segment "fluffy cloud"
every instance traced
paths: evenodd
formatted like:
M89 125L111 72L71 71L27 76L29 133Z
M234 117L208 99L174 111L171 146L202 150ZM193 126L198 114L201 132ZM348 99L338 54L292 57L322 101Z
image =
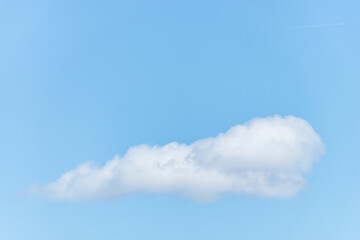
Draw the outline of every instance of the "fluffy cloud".
M310 170L313 164L319 157L323 151L323 144L320 137L305 120L292 116L283 117L277 116L263 118L256 118L244 124L235 126L217 136L199 140L189 145L175 142L170 143L163 146L138 145L130 148L123 157L116 156L101 167L88 162L80 165L74 169L65 173L52 183L42 186L33 186L32 191L37 194L57 199L76 200L94 200L120 197L137 192L160 193L170 193L185 196L200 201L211 201L223 193L242 194L249 194L270 197L290 197L297 193L305 184L304 173Z

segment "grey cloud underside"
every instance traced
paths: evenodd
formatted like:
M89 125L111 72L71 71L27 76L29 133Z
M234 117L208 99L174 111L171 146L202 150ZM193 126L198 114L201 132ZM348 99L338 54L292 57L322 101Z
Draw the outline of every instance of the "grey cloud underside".
M185 196L200 201L210 201L225 193L242 194L249 194L270 197L289 197L295 195L306 183L303 174L311 169L312 165L322 154L324 147L320 137L305 120L292 116L282 117L276 116L254 119L244 124L234 126L225 133L221 133L217 136L199 140L189 145L173 142L163 146L138 145L129 149L123 157L116 156L101 167L88 163L81 164L76 168L65 173L52 183L41 186L33 186L32 191L36 194L52 198L71 200L95 200L120 197L136 192L159 193L170 193Z

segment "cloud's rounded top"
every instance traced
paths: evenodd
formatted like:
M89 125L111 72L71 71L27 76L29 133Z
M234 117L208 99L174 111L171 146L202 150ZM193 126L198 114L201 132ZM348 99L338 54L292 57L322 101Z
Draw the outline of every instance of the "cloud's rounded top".
M277 116L271 117L254 119L242 125L237 125L228 130L226 133L220 133L217 137L200 140L192 144L197 161L201 162L206 165L213 165L220 169L229 170L249 170L264 169L276 171L306 171L311 167L312 163L323 150L323 145L319 136L315 133L313 129L305 120L291 116L283 117Z

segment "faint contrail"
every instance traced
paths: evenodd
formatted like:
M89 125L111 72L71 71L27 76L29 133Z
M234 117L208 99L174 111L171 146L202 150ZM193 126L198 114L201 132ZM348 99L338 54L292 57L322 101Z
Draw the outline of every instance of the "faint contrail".
M303 25L299 26L289 27L286 29L297 29L312 28L316 28L329 27L333 27L345 25L349 24L350 23L343 22L341 23L334 23L328 24L312 25Z

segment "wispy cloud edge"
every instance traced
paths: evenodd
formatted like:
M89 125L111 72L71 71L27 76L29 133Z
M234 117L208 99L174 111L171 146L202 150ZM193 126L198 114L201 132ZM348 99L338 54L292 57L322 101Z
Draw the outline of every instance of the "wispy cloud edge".
M284 28L286 29L298 29L315 28L319 28L330 27L334 27L346 25L351 24L346 22L345 22L342 22L338 23L323 24L313 25L304 25L288 27Z

